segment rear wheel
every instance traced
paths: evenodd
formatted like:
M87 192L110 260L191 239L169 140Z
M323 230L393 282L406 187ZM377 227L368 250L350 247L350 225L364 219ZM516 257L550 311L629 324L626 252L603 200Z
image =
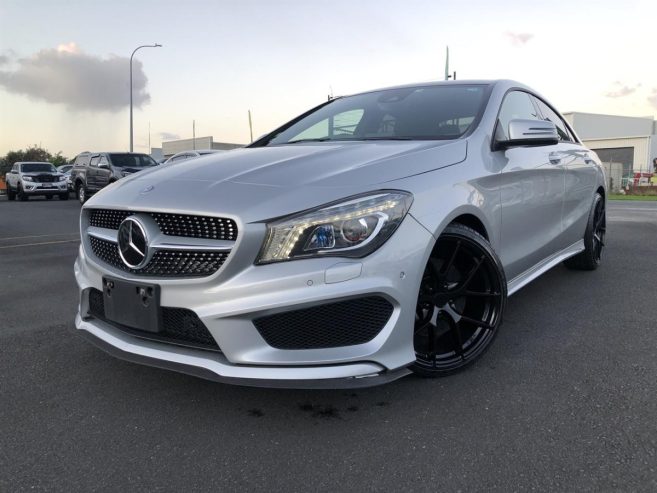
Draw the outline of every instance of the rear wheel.
M87 198L87 192L86 188L83 183L79 183L77 186L76 191L76 195L80 203L80 204L84 204L86 202Z
M423 376L433 377L446 375L459 371L473 362L490 346L501 323L507 292L506 281L501 263L486 239L470 228L457 223L447 227L438 240L424 272L419 291L414 328L414 345L416 360L410 369Z
M600 194L596 193L593 200L584 237L585 250L575 256L564 261L564 265L570 269L581 270L595 270L600 265L601 261L602 252L605 245L604 241L606 230L606 216L604 200Z
M65 193L60 193L59 195L59 199L62 200L68 200L69 198L69 193L67 192Z
M8 200L13 201L15 200L16 196L16 192L12 190L9 184L9 183L6 184L6 188L8 199Z
M45 196L47 200L51 200L53 197L53 195L47 195Z

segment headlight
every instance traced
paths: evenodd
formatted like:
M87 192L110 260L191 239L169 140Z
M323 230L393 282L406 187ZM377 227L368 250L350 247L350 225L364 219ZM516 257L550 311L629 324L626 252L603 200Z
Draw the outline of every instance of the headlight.
M33 177L29 176L24 176L22 177L23 181L27 181L32 182L34 181Z
M406 192L394 191L373 194L353 198L289 217L267 224L267 237L257 261L260 264L304 258L329 256L362 257L374 251L390 237L404 218L412 203L412 195Z

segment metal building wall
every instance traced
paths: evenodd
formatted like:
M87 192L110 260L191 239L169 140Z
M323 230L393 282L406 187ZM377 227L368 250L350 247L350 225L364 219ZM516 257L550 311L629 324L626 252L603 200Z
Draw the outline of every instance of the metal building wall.
M653 117L633 117L573 112L564 114L564 118L572 125L579 137L583 140L606 139L626 137L647 136L653 134L655 123Z
M589 140L581 137L584 144L592 150L612 148L631 147L634 149L634 172L649 172L649 151L651 143L651 137L624 138L608 139L597 139Z

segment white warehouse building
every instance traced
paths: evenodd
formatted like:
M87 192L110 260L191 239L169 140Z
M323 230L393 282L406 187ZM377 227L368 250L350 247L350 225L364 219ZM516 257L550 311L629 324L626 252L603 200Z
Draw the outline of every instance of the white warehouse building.
M185 139L162 142L161 152L164 158L168 158L177 153L185 151L207 149L228 150L242 147L246 144L242 144L219 142L214 142L212 135L204 137L198 137L191 139Z
M657 157L657 121L652 117L632 117L576 112L563 113L564 118L569 122L585 145L596 152L604 163L621 163L623 168L622 176L627 177L637 173L649 173L654 172L653 160Z

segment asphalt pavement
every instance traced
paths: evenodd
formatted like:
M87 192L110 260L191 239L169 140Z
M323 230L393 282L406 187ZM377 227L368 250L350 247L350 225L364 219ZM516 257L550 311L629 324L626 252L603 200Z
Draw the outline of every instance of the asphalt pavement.
M656 491L657 483L657 202L613 202L609 205L607 246L602 267L593 272L575 272L557 267L510 298L503 325L495 344L477 364L456 376L435 380L409 377L381 387L354 391L300 391L245 388L213 383L175 373L127 363L108 356L76 335L73 321L78 297L72 270L79 243L77 228L78 203L32 199L26 203L0 200L0 491L42 490L65 491L184 491L217 490L281 491Z

